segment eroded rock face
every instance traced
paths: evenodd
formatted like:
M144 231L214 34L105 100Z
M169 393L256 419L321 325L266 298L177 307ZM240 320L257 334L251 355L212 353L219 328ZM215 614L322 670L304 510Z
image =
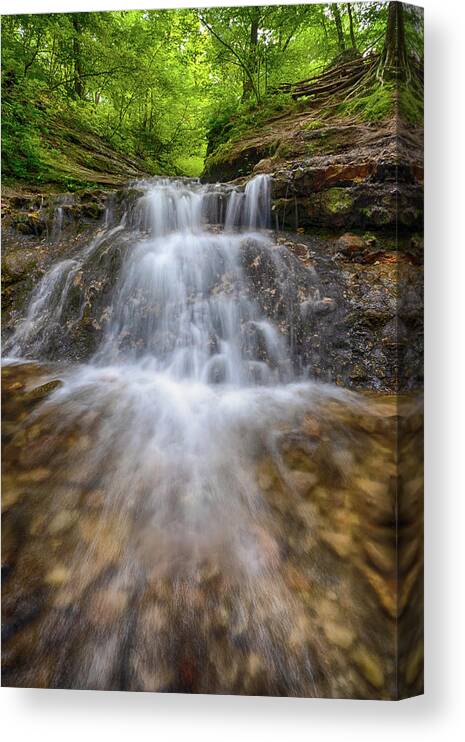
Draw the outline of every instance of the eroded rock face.
M422 385L422 346L418 341L422 326L422 287L416 251L403 255L389 239L378 243L371 235L364 239L360 236L347 234L335 240L286 233L277 239L278 245L274 255L259 255L256 246L247 243L243 250L244 267L261 308L279 327L288 340L297 366L306 369L311 378L335 382L344 386L392 391Z
M245 139L233 146L224 157L215 156L206 164L205 181L232 180L259 173L270 173L273 177L272 198L276 224L280 229L372 229L391 230L397 227L406 230L421 230L423 215L422 133L419 128L406 125L398 119L376 124L323 123L304 116L293 121L269 123L260 133L259 141Z
M19 235L32 238L42 238L57 241L62 231L73 227L75 231L82 230L88 222L92 223L102 218L104 214L108 200L109 192L101 189L91 189L65 194L49 194L23 193L17 194L6 189L6 193L2 194L2 228L5 238L15 238Z
M290 350L295 373L346 386L390 391L418 386L422 377L422 348L419 342L422 327L421 242L418 238L403 237L396 241L395 236L378 230L353 233L345 229L330 236L311 236L287 232L271 236L266 248L261 241L245 237L240 247L240 258L246 281L244 291L277 326ZM112 320L112 296L119 279L121 267L132 241L132 232L119 227L124 212L128 223L137 215L138 188L130 188L118 192L84 191L70 204L67 196L56 198L48 213L63 209L60 231L48 229L47 236L20 235L13 229L11 212L6 234L3 261L3 337L7 340L23 321L32 290L50 266L68 262L62 278L57 274L55 299L43 307L42 313L53 312L56 301L63 303L59 318L55 323L43 323L44 332L29 343L31 357L84 361L95 352ZM252 324L243 328L243 343L256 347L261 338L249 336L257 331ZM148 305L144 310L149 316L157 309ZM218 275L219 288L227 276ZM135 337L127 340L136 345L140 341Z
M7 190L2 195L2 303L3 307L2 330L4 337L8 337L23 317L33 289L51 266L63 259L83 254L89 244L101 234L104 229L119 223L124 212L130 210L140 193L135 187L114 192L101 189L87 189L71 194L15 194ZM97 260L93 267L95 274L93 278L86 276L89 281L85 296L75 297L80 291L75 291L74 311L71 305L69 318L72 322L80 315L80 320L84 319L84 310L100 280L112 281L116 278L106 263ZM57 327L57 334L63 339L63 327ZM79 274L75 279L76 289L80 282ZM86 343L85 347L90 350L92 343ZM51 345L55 342L50 336Z
M399 378L399 365L410 387L418 386L422 376L422 347L417 343L422 323L422 299L418 268L413 254L405 256L392 249L377 249L357 235L334 240L287 234L279 237L273 250L264 250L262 244L251 239L244 241L241 248L241 260L249 296L276 325L290 349L295 371L323 381L335 382L344 386L392 391L406 386ZM112 295L119 278L121 267L131 243L130 235L119 234L110 241L103 239L87 260L69 273L69 284L59 322L46 324L46 336L31 336L31 353L36 345L41 357L82 361L88 359L97 349L112 318ZM41 273L31 248L5 255L4 261L11 272L4 271L4 304L7 310L3 330L6 338L21 323L34 278L38 279ZM84 244L78 242L73 254L78 255ZM42 311L54 312L54 305L49 303ZM97 242L104 233L97 232L93 238ZM243 328L246 343L247 329Z

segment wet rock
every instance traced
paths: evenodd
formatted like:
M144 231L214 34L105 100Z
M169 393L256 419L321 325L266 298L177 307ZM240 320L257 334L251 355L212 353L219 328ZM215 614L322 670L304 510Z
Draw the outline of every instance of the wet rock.
M127 607L129 598L126 591L109 586L96 591L91 597L87 609L87 617L90 624L96 628L102 630L106 629L113 625L122 618Z
M62 510L54 516L49 525L48 530L51 535L56 535L67 531L79 520L79 514L77 510L74 511L70 510Z
M37 268L37 258L33 251L29 249L20 249L8 252L2 256L2 281L9 283L13 283L23 278L27 278L29 274Z
M384 684L384 674L382 664L378 657L361 644L353 651L351 656L360 671L365 678L371 685L378 689L382 688Z
M45 582L52 587L56 587L60 586L69 581L71 574L71 570L62 565L56 565L51 571L46 574L45 578Z
M50 470L41 466L36 468L18 475L18 481L26 483L40 483L45 481L49 479L51 474Z
M54 391L62 386L63 386L63 382L59 380L55 379L32 389L24 396L27 401L40 402L48 396Z
M355 634L348 626L339 624L327 620L323 625L324 632L328 640L333 644L345 650L349 649L352 645L355 639Z
M336 241L335 246L336 250L344 255L351 257L362 254L366 247L365 241L358 235L351 233L345 233Z

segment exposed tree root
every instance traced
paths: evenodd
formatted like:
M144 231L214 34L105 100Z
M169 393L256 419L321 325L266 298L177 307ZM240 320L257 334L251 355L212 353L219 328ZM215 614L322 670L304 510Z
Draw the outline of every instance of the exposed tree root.
M393 68L384 54L372 53L364 57L360 57L327 69L322 73L311 78L293 83L285 83L274 89L271 93L289 93L294 100L305 97L309 99L309 106L331 108L361 95L368 94L376 85L383 86L388 82L396 81L410 86L413 92L421 95L423 80L423 65L413 58L406 58L401 68L397 67Z

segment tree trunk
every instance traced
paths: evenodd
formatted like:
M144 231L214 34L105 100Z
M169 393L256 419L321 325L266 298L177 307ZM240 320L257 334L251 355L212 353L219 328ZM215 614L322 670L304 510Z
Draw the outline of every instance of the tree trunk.
M405 80L408 76L408 59L406 47L403 8L402 2L390 2L388 8L388 15L386 33L384 46L380 61L381 72L383 79L392 79Z
M257 57L258 35L259 23L260 17L259 12L253 12L251 20L249 43L248 68L252 77L257 72ZM258 87L257 85L254 91L251 78L250 77L244 77L242 99L243 101L249 98L253 92L255 92L258 99L259 94ZM258 9L251 9L252 11L256 11Z
M74 93L77 98L83 99L85 96L85 90L83 80L82 49L81 48L80 35L82 30L80 20L77 14L72 14L72 21L74 30L73 47L74 80Z
M351 40L351 45L354 50L356 50L357 49L354 30L353 19L351 7L350 3L347 3L347 8L349 19L350 36Z
M331 7L333 16L335 23L337 32L339 53L345 52L346 48L345 41L342 23L341 15L338 7L335 3Z

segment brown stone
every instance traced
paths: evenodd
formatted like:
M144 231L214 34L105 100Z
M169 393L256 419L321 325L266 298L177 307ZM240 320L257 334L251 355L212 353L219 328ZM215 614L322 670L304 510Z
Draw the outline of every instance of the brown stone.
M55 587L59 586L68 581L71 575L71 571L63 565L57 565L45 576L45 582L50 585Z
M128 595L126 591L116 588L110 586L96 591L91 597L87 609L87 616L90 623L97 628L102 629L110 627L120 619L126 609L128 602Z
M342 649L348 649L352 645L355 638L355 634L348 626L336 623L328 620L323 626L324 633L329 641Z
M18 480L22 482L29 482L38 483L43 482L50 477L50 470L42 467L39 467L26 472L21 473L18 477Z
M62 510L55 515L49 525L48 531L53 535L55 535L67 531L77 522L79 515L76 510Z
M352 653L352 658L360 671L367 681L378 690L382 688L384 684L384 674L381 662L377 656L362 645L359 645Z
M352 543L351 535L346 533L323 531L320 535L322 540L341 558L347 557L351 553Z
M387 573L391 573L395 570L396 562L396 556L394 548L389 545L383 545L369 541L364 541L364 549L369 559L372 563L375 566L382 572Z
M344 233L336 242L336 249L340 252L346 255L352 255L363 251L366 247L365 243L363 239L357 235L350 233Z

